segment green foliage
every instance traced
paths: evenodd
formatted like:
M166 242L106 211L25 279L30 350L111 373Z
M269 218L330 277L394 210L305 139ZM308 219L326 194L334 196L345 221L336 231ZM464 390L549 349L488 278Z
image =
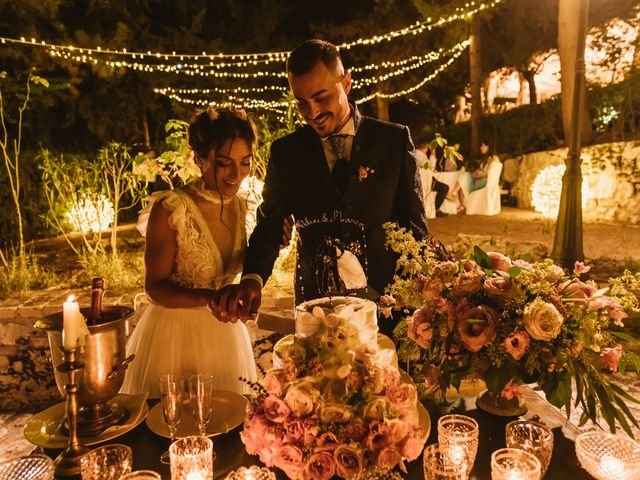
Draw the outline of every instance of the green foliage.
M296 130L302 123L300 116L298 115L292 93L289 93L282 98L288 102L288 106L283 115L276 115L272 113L262 115L258 118L257 123L259 134L258 149L253 167L253 173L259 180L264 181L266 174L270 151L272 143L278 139L283 137Z
M83 287L90 283L92 278L99 277L104 278L109 290L111 294L117 294L144 288L144 261L142 255L109 255L102 253L94 255L84 255L80 257L79 261L82 268L81 272L73 278L72 284Z
M32 254L26 253L26 257L20 257L16 255L10 255L5 265L0 265L0 297L5 297L17 293L22 293L36 289L46 288L52 285L56 282L57 278L54 273L40 265Z
M133 160L134 172L142 177L159 175L169 186L172 191L176 186L183 185L200 176L200 170L194 162L192 152L188 142L188 122L176 119L170 119L165 126L166 137L165 142L167 149L156 157L154 152L140 153Z

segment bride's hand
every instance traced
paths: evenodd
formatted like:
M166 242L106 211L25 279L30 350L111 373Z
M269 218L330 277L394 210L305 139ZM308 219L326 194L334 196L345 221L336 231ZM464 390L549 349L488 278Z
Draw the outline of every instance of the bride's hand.
M228 285L219 290L214 292L208 304L211 311L217 318L224 322L235 322L239 319L244 322L251 318L257 312L261 302L261 287L258 281L251 279L246 279L237 285Z

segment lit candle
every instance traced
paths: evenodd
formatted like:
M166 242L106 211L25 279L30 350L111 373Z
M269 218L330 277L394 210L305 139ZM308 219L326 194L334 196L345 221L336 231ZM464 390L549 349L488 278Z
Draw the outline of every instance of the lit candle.
M63 346L68 349L78 347L79 335L77 316L81 315L78 303L75 300L75 296L71 294L63 304Z
M450 454L451 459L452 463L457 464L455 465L460 464L464 461L465 457L465 453L463 448L459 445L455 445L451 447Z
M512 470L514 471L510 471L506 472L506 480L525 480L524 476L520 470Z
M601 460L600 465L602 473L606 475L619 475L625 471L625 467L623 462L615 457L610 455L605 455Z
M189 473L185 480L205 480L205 477L198 471Z
M83 315L80 311L79 305L75 300L75 296L71 294L63 304L63 347L69 349L84 345L86 335L90 334Z

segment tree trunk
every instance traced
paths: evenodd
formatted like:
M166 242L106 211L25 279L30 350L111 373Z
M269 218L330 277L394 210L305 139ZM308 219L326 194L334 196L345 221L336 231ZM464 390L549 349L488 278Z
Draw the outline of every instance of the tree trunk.
M518 95L516 101L516 106L520 106L525 104L525 93L527 89L528 84L523 75L522 71L518 71L519 89Z
M480 50L480 33L481 27L479 14L472 16L470 38L470 72L471 94L471 157L479 156L480 144L480 129L482 112L481 93L482 82L481 73Z
M528 84L529 90L529 104L537 104L537 94L535 80L535 71L531 70L525 70L521 72Z
M377 115L379 120L389 121L389 106L388 99L380 96L376 96L377 110Z
M147 149L151 148L150 134L149 129L148 119L146 111L147 110L143 107L142 113L142 117L143 127L145 139L145 145Z
M561 86L562 116L565 145L569 145L571 122L572 106L578 39L578 17L576 13L579 9L580 2L586 0L559 0L558 37L558 48L561 65ZM592 131L586 96L585 94L582 101L581 110L582 114L580 119L581 137L583 143L589 143ZM584 78L582 87L586 93Z

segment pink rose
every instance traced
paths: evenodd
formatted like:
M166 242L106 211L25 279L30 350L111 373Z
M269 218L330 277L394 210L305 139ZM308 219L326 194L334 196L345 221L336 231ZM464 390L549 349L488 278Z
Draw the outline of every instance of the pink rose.
M415 408L417 400L417 391L414 385L403 383L394 388L388 389L387 391L387 395L392 405L397 408Z
M397 386L400 382L400 373L398 369L394 367L388 366L383 369L385 388L391 388Z
M346 479L351 479L356 474L362 470L363 466L363 456L361 450L344 444L337 447L334 452L334 456L336 467L337 475Z
M408 433L408 428L405 423L398 419L391 419L387 421L388 429L389 434L388 439L389 444L394 445L399 443L404 440Z
M458 322L458 331L460 335L462 344L468 351L477 352L496 338L497 332L497 312L491 308L484 305L480 305L470 309Z
M565 271L559 266L554 264L550 264L546 270L545 277L546 280L552 283L554 283L560 279L565 276Z
M402 444L401 449L402 456L408 460L408 461L412 461L418 458L423 450L426 438L420 436L415 434L407 436L407 437Z
M419 428L419 414L416 408L403 409L399 414L399 418L406 424L408 428Z
M248 453L252 455L259 455L261 461L268 466L272 466L272 456L276 449L282 444L283 438L277 431L269 420L262 415L255 415L247 423L245 428L240 435Z
M284 401L294 415L300 417L309 415L314 409L314 398L317 398L314 391L310 387L302 386L291 386L285 396Z
M525 332L520 331L506 338L505 339L502 344L505 349L514 359L514 360L519 361L524 355L528 349L530 345L530 339L529 335Z
M318 415L321 421L326 422L341 423L345 423L349 421L352 416L352 412L350 408L346 405L338 403L330 403L323 405L319 408Z
M302 422L304 430L304 436L303 441L305 445L309 445L315 442L317 438L319 431L319 419L315 416L310 417L306 417Z
M530 271L534 269L534 267L531 263L521 259L518 259L513 262L513 265L525 270L530 270Z
M611 348L603 348L600 357L603 365L607 368L612 372L617 372L619 363L622 353L622 345L618 343L615 347Z
M384 469L392 469L402 461L402 457L400 453L396 447L385 447L379 451L376 460L376 464L379 468Z
M383 420L387 410L387 401L385 397L375 397L365 405L363 411L363 415L365 419L370 419Z
M282 423L287 418L291 411L290 410L286 403L276 397L270 395L265 398L263 406L264 410L264 414L267 418L273 422L278 423Z
M502 271L506 272L512 265L511 259L504 255L500 253L496 252L487 252L488 257L491 261L492 266L492 270Z
M286 443L275 449L272 457L273 465L279 468L285 472L289 478L293 479L297 477L301 468L302 468L304 455L300 448L291 444Z
M296 420L291 420L284 423L285 435L285 441L291 443L297 443L302 442L304 438L305 430L303 423L300 419L294 419Z
M370 452L374 452L379 450L388 444L388 426L384 423L377 421L372 421L369 425L369 432L364 442L365 448Z
M484 281L484 286L485 292L490 299L497 301L502 301L513 296L515 292L513 285L510 278L506 278L502 276L495 277L492 277Z
M424 306L415 311L408 323L408 327L407 331L408 337L421 347L427 349L429 348L431 339L433 335L433 332L431 323L433 319L433 313L428 307Z
M336 466L334 456L328 452L319 452L311 455L305 464L302 471L302 477L306 480L328 480L335 475Z
M597 290L595 286L587 284L575 279L573 280L568 280L564 282L557 287L558 292L563 298L580 299L586 299L592 297Z
M279 396L282 394L282 381L280 376L283 372L280 370L267 372L266 375L262 379L262 384L268 393L272 395Z

